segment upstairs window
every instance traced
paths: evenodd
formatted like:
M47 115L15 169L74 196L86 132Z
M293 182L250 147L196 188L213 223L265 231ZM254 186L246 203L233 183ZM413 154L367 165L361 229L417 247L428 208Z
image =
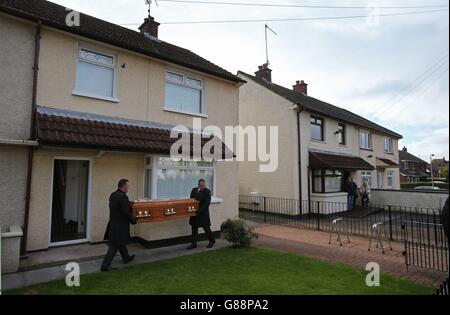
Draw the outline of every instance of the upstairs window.
M166 72L166 93L165 108L168 110L191 114L206 114L205 111L202 100L203 96L203 81L189 76L172 72Z
M346 145L346 125L342 123L339 123L338 126L338 141L340 145Z
M387 153L393 153L393 143L392 138L390 138L386 137L384 140L384 152Z
M77 72L76 85L74 94L90 97L107 99L111 99L115 98L115 56L104 54L81 48L79 51L77 63Z
M324 141L324 129L323 124L324 122L322 118L311 116L311 136L312 140L320 141Z
M367 131L361 130L360 133L360 148L362 149L366 149L371 150L372 148L372 135L371 133Z

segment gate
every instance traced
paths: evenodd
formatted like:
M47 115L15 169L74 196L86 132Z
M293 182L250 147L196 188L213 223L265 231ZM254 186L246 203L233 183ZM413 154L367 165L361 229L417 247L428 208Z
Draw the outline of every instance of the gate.
M404 221L402 228L405 247L404 255L407 268L411 267L416 267L436 270L446 272L449 270L448 265L448 241L443 228L442 224L429 223L414 221Z

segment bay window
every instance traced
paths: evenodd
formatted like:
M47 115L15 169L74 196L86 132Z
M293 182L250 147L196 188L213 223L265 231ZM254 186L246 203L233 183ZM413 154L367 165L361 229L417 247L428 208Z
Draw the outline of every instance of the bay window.
M214 196L214 182L215 170L213 162L199 161L180 161L172 159L169 157L155 157L151 167L146 167L145 182L145 198L162 199L170 199L189 198L192 188L196 187L199 179L204 179L208 187Z
M343 180L343 175L342 171L336 170L327 170L320 169L312 171L313 183L313 193L333 193L342 192Z
M366 181L368 183L369 187L373 187L372 184L372 171L362 171L361 173L361 177L362 181Z
M203 81L189 76L172 72L166 72L166 84L165 91L166 95L165 102L165 109L178 112L193 114L206 114L203 104Z

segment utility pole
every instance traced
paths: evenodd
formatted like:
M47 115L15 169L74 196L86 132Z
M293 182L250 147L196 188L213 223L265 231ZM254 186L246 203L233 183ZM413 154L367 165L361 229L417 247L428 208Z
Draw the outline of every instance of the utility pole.
M430 167L431 173L432 185L433 189L435 187L434 183L434 179L433 164L432 165L433 161L433 156L434 158L435 154L431 154L430 157Z

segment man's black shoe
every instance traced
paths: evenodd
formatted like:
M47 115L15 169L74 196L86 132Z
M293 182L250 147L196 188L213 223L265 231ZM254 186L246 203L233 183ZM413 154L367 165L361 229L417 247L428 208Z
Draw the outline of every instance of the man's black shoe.
M208 249L213 248L216 242L217 241L212 241L214 242L209 242L209 243L207 247Z
M197 248L197 245L196 244L192 244L186 249L188 250L192 250Z
M124 264L128 264L132 262L135 258L135 255L132 255L128 257L124 262Z
M111 268L113 267L105 268L102 267L101 270L101 272L108 272L113 271L118 269L116 268Z

